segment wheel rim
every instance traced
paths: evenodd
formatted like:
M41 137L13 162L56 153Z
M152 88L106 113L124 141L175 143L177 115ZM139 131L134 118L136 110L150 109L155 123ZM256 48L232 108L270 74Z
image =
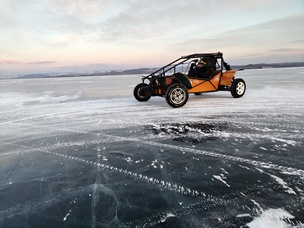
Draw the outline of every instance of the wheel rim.
M238 95L242 95L243 94L245 90L245 86L243 82L239 82L236 87L236 92Z
M144 92L143 88L139 88L137 92L137 95L141 98L145 98L146 97Z
M186 97L186 95L185 91L181 88L175 88L171 91L170 95L170 99L172 102L172 103L176 104L180 104L184 102Z

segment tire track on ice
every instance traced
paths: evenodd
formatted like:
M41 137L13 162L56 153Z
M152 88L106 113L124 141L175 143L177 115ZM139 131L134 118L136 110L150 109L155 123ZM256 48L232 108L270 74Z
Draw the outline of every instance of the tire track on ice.
M242 124L246 126L250 125L251 126L259 126L272 127L276 127L280 129L269 129L272 131L280 131L285 132L285 129L291 130L295 130L300 132L298 133L303 133L304 131L303 127L296 126L292 126L292 124L287 124L269 123L253 122L243 121L228 121L227 119L227 122L234 124L237 126L236 124ZM284 128L284 130L281 129ZM267 121L266 119L265 121Z
M121 141L129 141L150 145L160 147L164 147L170 149L197 154L205 156L213 157L221 159L239 162L243 163L252 164L258 167L271 169L275 169L292 175L296 175L300 177L304 180L304 170L279 165L268 162L264 162L245 158L240 157L236 157L231 155L220 154L215 152L204 151L202 150L184 147L172 145L161 143L148 141L144 141L140 139L128 137L130 138L128 138L120 136L115 136L111 135L111 136L106 134L106 136L111 137L116 140L121 139Z
M99 136L97 137L104 136L110 140L124 142L122 141L127 141L154 146L160 147L164 147L170 149L182 151L200 155L218 158L220 159L234 161L243 163L252 164L258 167L278 170L287 174L299 176L304 181L304 170L295 168L278 165L270 162L264 162L245 158L232 156L233 155L227 155L214 152L207 151L196 149L179 146L172 145L150 141L146 141L141 138L125 137L121 136L117 136L101 133L94 133L86 131L80 130L67 129L59 128L54 128L61 131L77 133L84 134L91 134ZM47 126L47 128L52 128L52 126ZM34 124L30 126L35 126Z
M7 143L10 145L25 149L34 151L38 152L42 152L46 154L53 155L70 160L78 162L83 164L92 166L100 170L105 170L116 173L125 175L134 179L144 181L149 184L155 185L160 188L179 193L183 194L183 195L192 197L212 203L218 205L225 204L229 204L233 205L237 207L241 206L243 208L248 206L244 205L240 205L233 200L227 199L222 199L222 198L206 194L204 192L200 192L196 190L188 188L178 184L169 182L168 181L160 180L156 178L130 171L120 168L98 162L96 162L78 157L73 156L59 153L37 148L33 148L19 144L13 143Z
M108 165L98 162L96 162L81 158L73 156L50 151L43 149L32 148L24 145L13 143L6 143L9 145L14 146L25 149L28 151L37 152L42 152L48 154L53 155L71 160L88 165L98 168L100 170L102 169L112 171L118 173L124 174L128 176L135 177L136 179L143 180L149 183L155 183L160 186L166 189L173 190L177 192L180 192L186 195L198 196L199 195L204 195L204 193L195 191L176 184L172 184L169 182L161 181L157 179L140 174L120 168L115 167L110 165Z

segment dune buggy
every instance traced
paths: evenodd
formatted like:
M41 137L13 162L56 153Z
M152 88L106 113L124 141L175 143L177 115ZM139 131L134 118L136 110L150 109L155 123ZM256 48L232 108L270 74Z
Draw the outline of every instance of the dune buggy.
M168 64L160 68L148 75L142 78L142 82L135 87L133 93L134 97L139 101L148 101L153 96L158 96L165 97L168 104L174 108L181 107L187 103L189 94L201 95L202 93L218 91L230 91L232 96L236 98L242 97L246 90L246 85L244 80L240 78L236 79L234 76L238 70L232 70L230 66L224 61L222 52L216 53L208 53L194 54L183 56Z

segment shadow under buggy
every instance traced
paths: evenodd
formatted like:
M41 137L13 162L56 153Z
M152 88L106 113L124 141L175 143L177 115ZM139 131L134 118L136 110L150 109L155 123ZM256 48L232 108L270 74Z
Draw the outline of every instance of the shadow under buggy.
M142 82L135 87L133 93L135 98L139 101L148 101L153 96L158 96L165 97L168 104L173 107L181 107L187 103L190 93L197 95L208 92L223 91L230 91L232 96L236 98L242 97L246 90L246 85L243 79L236 79L234 76L238 70L232 70L228 64L224 61L222 52L216 53L206 53L194 54L183 56L168 64L158 69L152 73L142 78Z

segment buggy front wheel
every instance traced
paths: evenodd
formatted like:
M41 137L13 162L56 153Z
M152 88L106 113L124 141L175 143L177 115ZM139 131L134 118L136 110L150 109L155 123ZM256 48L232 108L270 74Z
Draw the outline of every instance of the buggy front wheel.
M146 93L148 92L144 90L147 89L148 89L148 85L144 83L141 83L137 85L134 89L133 94L136 99L141 102L148 101L151 97L151 95Z
M188 91L186 87L181 84L173 84L167 89L166 94L166 100L169 105L174 108L181 107L187 103L188 99Z
M242 79L234 79L232 83L231 90L231 94L234 98L238 98L243 96L245 93L246 89L246 85L244 80Z

